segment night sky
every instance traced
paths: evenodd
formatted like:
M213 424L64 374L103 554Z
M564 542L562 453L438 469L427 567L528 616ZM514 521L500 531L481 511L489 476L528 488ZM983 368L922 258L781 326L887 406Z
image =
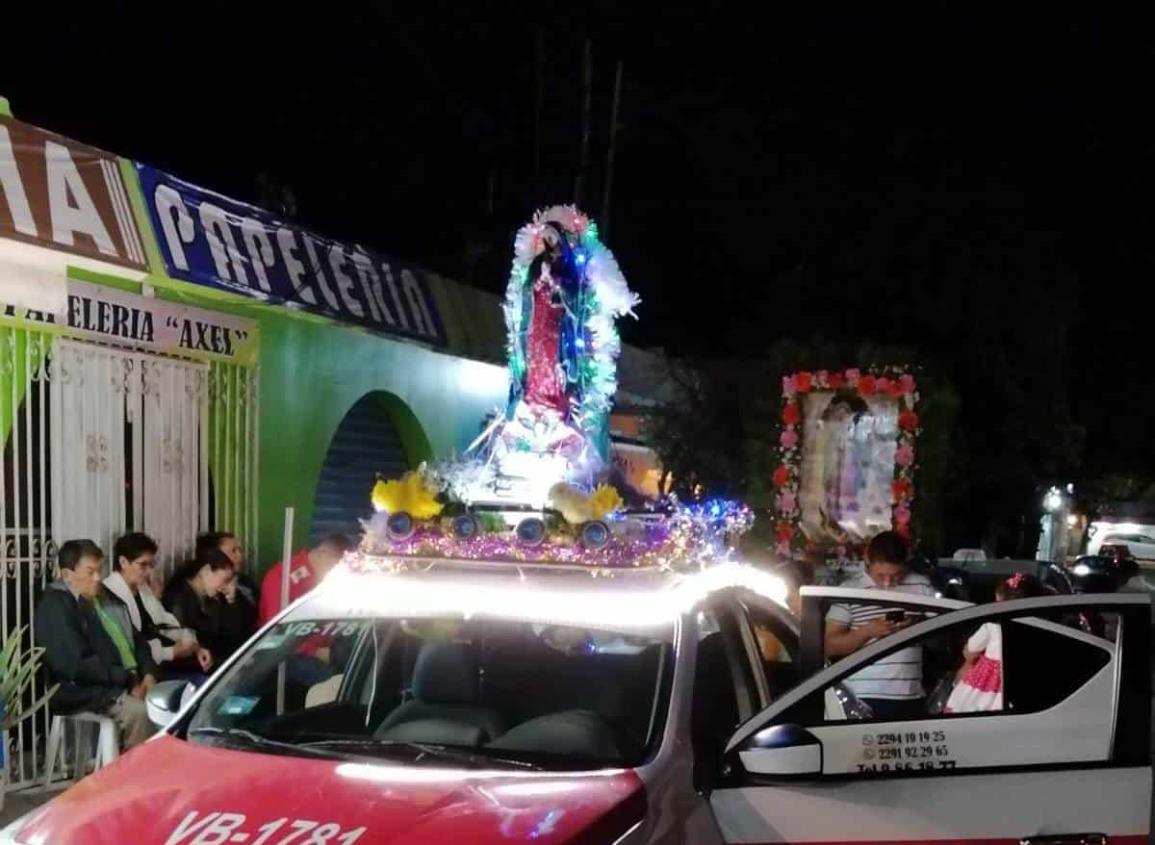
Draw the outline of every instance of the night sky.
M994 370L1019 367L1044 385L1022 401L1037 402L1038 391L1059 391L1086 435L1085 466L1106 472L1155 468L1150 354L1153 154L1149 118L1153 44L1141 22L1032 4L923 3L853 11L763 3L760 21L738 3L649 4L531 3L313 4L296 13L285 4L87 3L66 12L50 3L16 21L0 56L0 86L18 117L160 167L238 198L260 201L259 173L292 187L300 222L343 239L358 240L495 292L503 287L513 231L537 205L572 199L580 139L582 44L591 38L593 63L591 163L584 206L599 216L614 61L624 59L624 86L609 242L644 304L625 338L680 354L758 356L781 337L864 339L911 346L955 372L964 394ZM535 56L538 31L545 49L539 168L534 167Z

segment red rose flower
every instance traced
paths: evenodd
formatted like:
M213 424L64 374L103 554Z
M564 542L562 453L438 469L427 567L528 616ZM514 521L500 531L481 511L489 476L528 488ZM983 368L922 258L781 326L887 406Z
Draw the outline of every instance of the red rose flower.
M892 380L888 382L886 391L890 396L896 399L900 398L907 392L903 384L900 380ZM881 382L879 386L881 390Z
M786 521L778 522L777 531L776 529L777 540L782 543L788 543L791 539L794 532L794 528L792 524Z
M774 472L772 478L776 487L783 487L788 483L790 476L789 468L785 465L780 465Z
M917 429L919 421L918 415L913 411L908 409L899 414L898 423L901 428L906 431L913 431Z
M801 418L801 412L797 403L791 402L786 405L783 411L782 418L787 425L795 425L799 423Z
M885 377L882 377L876 380L876 392L880 394L889 395L891 388L891 380Z
M902 502L910 498L913 492L913 487L909 480L905 479L897 479L892 486L892 490L895 501Z
M895 532L905 539L910 539L911 533L910 523L896 525Z
M877 381L874 376L869 374L863 376L859 379L858 386L859 393L864 396L870 396L875 394L877 389Z
M807 372L797 373L795 377L795 384L798 392L805 393L810 392L813 386L813 377L811 373Z
M838 372L829 374L828 385L830 389L835 391L843 389L846 385L846 378L842 373Z

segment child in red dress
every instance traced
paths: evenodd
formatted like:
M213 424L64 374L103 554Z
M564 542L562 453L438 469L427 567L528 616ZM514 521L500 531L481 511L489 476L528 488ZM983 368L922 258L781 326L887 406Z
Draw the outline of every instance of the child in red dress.
M963 664L957 675L958 679L944 709L944 713L989 712L1003 710L1002 626L997 623L989 622L981 626L969 639L963 651ZM999 584L996 590L996 602L1044 595L1042 584L1031 574L1017 573Z

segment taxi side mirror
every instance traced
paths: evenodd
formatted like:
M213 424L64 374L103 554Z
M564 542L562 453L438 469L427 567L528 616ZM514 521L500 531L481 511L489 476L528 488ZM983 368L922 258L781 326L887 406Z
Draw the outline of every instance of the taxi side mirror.
M753 735L738 748L738 755L744 769L751 775L775 778L787 778L819 775L822 771L823 751L821 743L812 733L797 725L789 724L769 727Z
M168 726L180 711L183 696L188 685L187 681L167 681L156 684L148 693L146 699L146 705L149 718L157 727L164 728Z

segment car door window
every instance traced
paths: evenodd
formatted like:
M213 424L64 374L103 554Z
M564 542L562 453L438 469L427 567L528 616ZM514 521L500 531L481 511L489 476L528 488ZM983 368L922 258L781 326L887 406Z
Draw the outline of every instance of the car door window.
M940 681L955 669L962 645L957 632L930 639L890 653L843 679L844 688L838 699L863 700L883 717L910 712L910 708L923 702ZM888 633L901 631L938 614L933 608L909 608L898 606L896 596L888 591L870 590L871 598L840 600L829 604L824 617L825 656L832 663L847 658L863 648L885 638ZM846 713L863 713L863 709L852 707Z
M975 625L971 622L949 626L866 663L840 680L867 708L850 715L825 713L826 722L864 717L880 721L903 721L933 716L950 717L964 713L1012 711L1023 714L1038 712L1060 703L1097 674L1111 659L1114 633L1118 625L1116 615L1087 612L1049 620L1031 616ZM1096 633L1083 633L1092 627ZM1088 616L1096 620L1088 625Z
M697 647L692 703L692 724L691 737L695 755L695 782L702 786L715 770L726 742L737 726L756 712L758 703L755 684L740 628L740 621L731 606L719 604L704 610L698 616L699 641Z
M727 778L714 789L709 800L723 842L856 842L868 845L912 838L924 841L1147 841L1151 780L1150 741L1150 609L1145 596L1105 595L1034 598L953 610L866 647L805 680L736 732L726 747ZM917 713L889 719L836 720L827 717L826 698L842 681L877 664L882 657L944 637L985 649L992 640L987 624L999 625L1003 650L1002 701L997 707L948 713ZM801 651L808 666L814 630L821 646L822 615L808 614L804 592ZM1077 621L1080 614L1114 618L1112 635L1087 633ZM834 597L828 590L810 594L813 599Z
M1028 609L1002 615L994 604L925 623L926 634L876 643L869 659L851 659L834 667L845 667L784 711L776 722L805 726L823 741L823 773L845 775L981 768L1010 758L1029 763L1106 760L1111 749L1115 698L1115 658L1120 616L1109 608L1071 608L1048 612L1037 610L1037 602ZM830 708L830 696L843 684L866 708L844 712ZM1079 619L1092 615L1106 622L1101 633L1089 633ZM954 651L951 662L932 664L927 656ZM907 686L894 682L918 678ZM964 617L949 625L950 617Z
M785 622L780 613L751 597L742 597L739 602L739 611L757 646L758 666L765 678L769 698L767 703L774 701L794 687L800 679L800 673L797 632Z

